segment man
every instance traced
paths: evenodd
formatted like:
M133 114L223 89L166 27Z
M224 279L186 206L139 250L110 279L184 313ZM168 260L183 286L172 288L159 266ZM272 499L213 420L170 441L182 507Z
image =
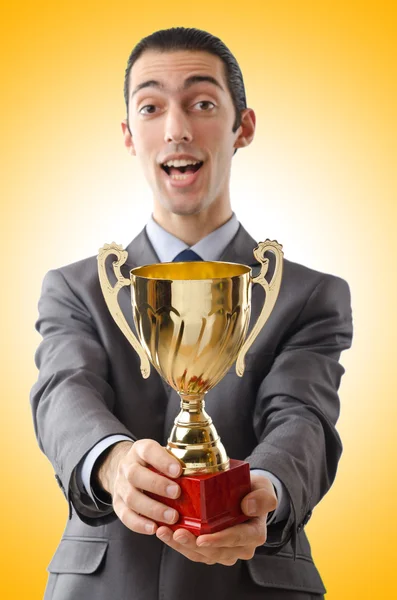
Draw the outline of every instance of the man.
M180 475L180 464L163 448L180 404L177 397L154 371L146 382L139 373L139 359L111 317L99 287L96 258L92 257L47 274L43 286L37 326L43 338L36 357L40 375L31 395L36 431L40 446L53 463L57 480L70 504L70 520L49 569L50 573L45 599L179 600L204 598L299 600L322 597L325 590L311 558L310 547L303 529L313 509L332 484L342 447L335 426L339 411L337 391L343 370L338 362L341 351L350 346L352 333L349 291L345 281L286 261L280 295L271 316L248 354L246 373L241 380L231 370L207 397L207 406L230 457L248 460L252 470L252 491L242 500L242 510L250 518L246 523L197 538L181 528L175 532L157 522L176 523L179 514L144 494L149 491L164 497L178 497L180 490L174 479ZM153 193L153 216L144 231L129 245L125 274L133 266L171 260L226 260L257 266L252 251L256 244L231 212L229 181L233 153L253 141L256 114L246 106L242 75L235 59L219 39L198 30L177 28L154 33L140 42L129 58L125 82L127 117L122 124L125 145L131 154L138 157ZM120 306L133 328L128 295L123 289L119 295ZM252 304L254 319L264 301L254 288Z

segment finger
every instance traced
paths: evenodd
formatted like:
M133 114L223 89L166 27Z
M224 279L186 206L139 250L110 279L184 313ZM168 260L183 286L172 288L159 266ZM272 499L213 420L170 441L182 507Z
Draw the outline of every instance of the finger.
M174 457L163 447L156 441L148 439L142 439L144 440L139 440L134 443L132 449L133 454L136 456L141 464L147 464L152 466L157 470L166 475L172 477L178 477L182 471L182 467L179 461Z
M184 549L193 552L198 552L204 556L212 563L217 563L229 566L234 564L238 559L242 559L246 560L252 557L256 547L245 547L241 546L232 548L198 547L196 543L197 539L189 530L179 529L173 533L173 539L178 545L183 545Z
M134 532L146 535L153 535L156 531L158 527L156 523L136 513L127 507L120 498L113 503L114 511L125 526Z
M197 550L196 543L197 538L193 533L186 529L180 528L176 530L175 530L173 534L173 538L177 543L181 543L184 545L189 545Z
M270 479L262 475L255 473L253 475L251 471L251 492L263 489L268 491L270 495L274 495L277 500L277 497L274 486Z
M215 564L215 561L187 545L176 542L173 538L172 531L166 527L159 527L156 532L156 536L167 545L187 558L192 561L202 563L209 565Z
M266 540L266 518L254 518L245 523L234 526L212 534L201 535L197 539L197 546L201 548L219 548L221 547L230 548L242 546L258 546L264 544Z
M134 462L125 468L125 474L128 481L135 488L154 493L161 496L172 498L177 498L180 494L180 488L178 484L149 469L137 462Z
M262 476L263 482L257 481L253 482L253 490L243 498L241 505L241 509L245 515L252 517L265 517L270 512L276 509L277 505L277 498L272 483L264 477Z
M133 487L130 487L125 495L120 495L120 496L127 508L134 511L134 512L149 518L157 522L162 522L172 524L178 520L179 516L177 511L155 500Z

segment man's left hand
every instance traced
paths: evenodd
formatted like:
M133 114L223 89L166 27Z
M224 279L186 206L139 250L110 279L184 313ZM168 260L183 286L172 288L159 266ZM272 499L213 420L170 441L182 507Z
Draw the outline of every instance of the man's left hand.
M160 526L156 532L157 537L169 546L194 562L200 562L211 565L217 563L227 566L234 565L239 559L248 560L252 558L257 547L265 543L267 535L266 521L268 513L276 509L277 500L273 485L266 477L254 473L251 477L251 492L243 498L241 505L243 513L251 518L245 522L212 534L201 535L197 538L190 531L183 529L179 529L174 532L166 526Z

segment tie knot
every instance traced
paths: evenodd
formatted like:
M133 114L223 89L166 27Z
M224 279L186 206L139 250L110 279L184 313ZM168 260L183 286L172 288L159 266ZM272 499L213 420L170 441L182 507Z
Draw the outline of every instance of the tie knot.
M172 262L186 262L201 261L203 260L197 253L190 249L186 249L181 252L174 258Z

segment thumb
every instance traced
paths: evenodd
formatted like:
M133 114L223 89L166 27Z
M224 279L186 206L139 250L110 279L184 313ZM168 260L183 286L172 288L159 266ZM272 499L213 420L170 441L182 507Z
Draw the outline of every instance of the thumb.
M244 497L241 503L242 512L249 517L266 517L268 513L275 510L277 506L277 497L273 485L270 480L263 476L259 475L251 475L252 491Z

